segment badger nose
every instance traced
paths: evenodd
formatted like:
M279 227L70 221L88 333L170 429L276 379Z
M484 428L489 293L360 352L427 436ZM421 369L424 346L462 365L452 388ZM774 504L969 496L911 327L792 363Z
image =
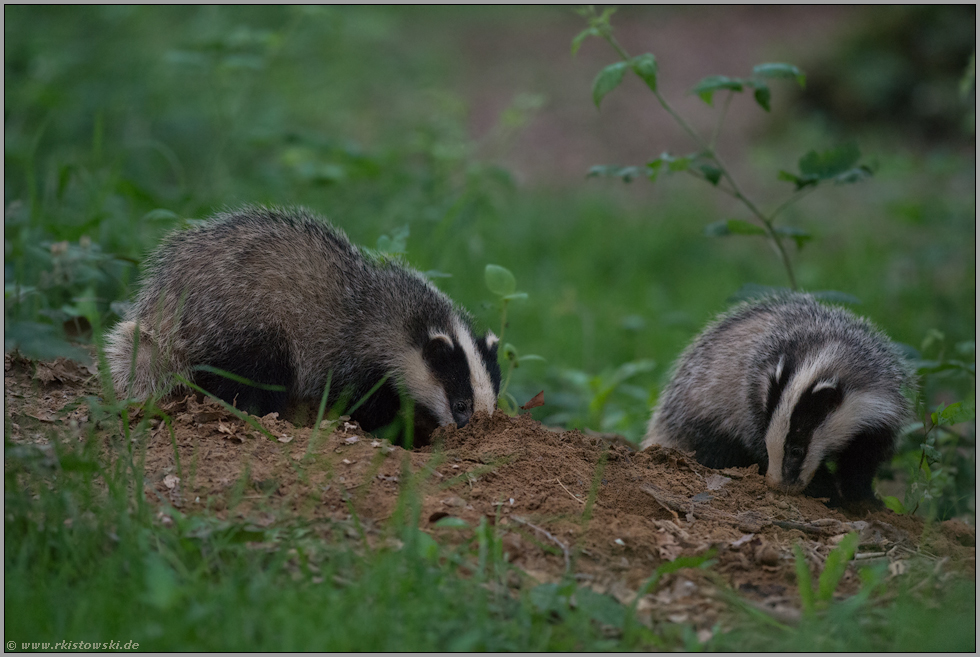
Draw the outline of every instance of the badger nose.
M455 413L454 411L453 416L455 421L458 428L462 428L467 425L472 416L472 411L464 411L466 412Z

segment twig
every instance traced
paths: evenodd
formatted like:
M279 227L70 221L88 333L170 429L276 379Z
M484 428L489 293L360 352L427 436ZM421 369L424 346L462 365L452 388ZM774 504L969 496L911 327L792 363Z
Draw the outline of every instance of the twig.
M565 573L571 571L571 559L569 549L558 539L546 530L533 524L519 516L511 515L509 518L534 530L542 534L560 547L563 553L565 562Z
M561 483L560 479L556 478L557 483L574 499L584 505L585 501L580 499L572 493Z

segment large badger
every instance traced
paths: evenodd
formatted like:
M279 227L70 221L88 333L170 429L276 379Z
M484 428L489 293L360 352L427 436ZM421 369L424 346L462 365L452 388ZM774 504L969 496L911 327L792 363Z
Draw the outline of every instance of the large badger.
M128 317L107 335L106 352L117 394L142 399L173 389L177 374L243 410L261 415L275 411L310 421L309 408L316 409L329 380L331 404L344 397L352 405L387 375L388 380L351 415L368 432L392 423L401 407L400 389L415 401L416 429L427 432L439 425L465 425L475 412L493 413L500 383L496 335L475 336L468 316L418 272L360 251L340 231L304 209L248 207L217 215L200 227L170 234L148 260L141 291ZM206 366L232 373L233 379Z
M879 464L891 456L897 432L908 417L911 407L902 390L914 388L914 377L894 344L870 323L842 309L824 306L806 294L787 294L744 303L719 317L684 351L654 411L642 447L657 444L692 451L701 464L717 468L758 464L771 488L829 498L834 505L874 500L872 481Z

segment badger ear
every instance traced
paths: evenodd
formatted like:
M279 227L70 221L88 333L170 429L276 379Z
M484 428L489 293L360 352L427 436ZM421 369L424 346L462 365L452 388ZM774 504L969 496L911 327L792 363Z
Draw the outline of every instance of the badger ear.
M452 340L448 335L441 333L431 333L428 341L423 349L423 358L427 361L433 361L442 359L451 354L454 349L454 344Z
M836 390L839 388L837 380L822 380L815 384L812 390L815 393L827 389L832 389Z
M499 343L499 339L492 331L488 331L486 335L485 340L486 347L491 353L495 352Z
M843 392L839 383L837 380L821 380L813 386L811 393L812 397L822 406L827 409L831 410L839 406L843 401Z

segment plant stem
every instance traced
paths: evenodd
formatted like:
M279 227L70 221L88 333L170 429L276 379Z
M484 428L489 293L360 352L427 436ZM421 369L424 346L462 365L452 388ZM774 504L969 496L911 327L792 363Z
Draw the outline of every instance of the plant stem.
M774 220L781 212L794 203L800 200L817 188L817 185L813 185L795 192L785 201L774 210L769 216L770 220Z
M503 338L505 333L507 312L508 299L502 299L502 313L500 334L498 337L500 344L503 344Z
M674 119L701 149L704 155L714 161L732 188L731 194L743 203L760 222L774 247L789 277L791 289L797 290L797 283L788 254L772 224L772 218L765 215L744 193L734 179L728 168L714 150L714 143L733 94L729 91L711 143L706 143L698 132L674 110L658 89L653 89L654 95L660 104ZM610 32L604 32L603 36L625 62L629 62L633 60Z

